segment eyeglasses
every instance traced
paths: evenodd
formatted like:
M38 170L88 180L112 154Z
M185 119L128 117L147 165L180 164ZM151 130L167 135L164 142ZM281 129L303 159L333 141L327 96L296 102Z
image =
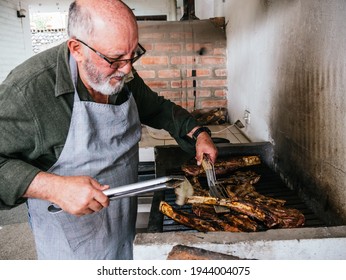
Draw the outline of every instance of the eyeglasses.
M86 46L93 51L99 56L109 63L110 64L110 68L115 69L121 68L128 64L129 63L133 64L134 63L141 57L146 53L146 51L138 42L138 46L135 52L135 56L133 58L127 59L119 59L111 60L104 55L99 52L82 41L78 39L75 39L79 42Z

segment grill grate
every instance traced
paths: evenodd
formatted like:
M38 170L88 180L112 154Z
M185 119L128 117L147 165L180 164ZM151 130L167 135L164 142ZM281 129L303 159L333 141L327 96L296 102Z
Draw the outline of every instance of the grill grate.
M288 188L282 180L280 176L271 169L265 162L259 165L238 169L244 171L251 170L262 176L261 179L254 186L257 192L263 195L279 199L286 200L285 207L298 209L305 215L305 223L304 227L315 227L326 226L318 217L299 197L296 192ZM181 210L188 212L191 212L191 206L189 205L179 206L175 204L175 193L171 190L154 193L151 211L149 219L148 232L159 232L182 231L196 231L178 223L159 212L159 203L163 200L175 208ZM159 171L165 174L156 174L159 176L168 175L181 175L182 173L179 167L184 160L184 157L174 165L170 164L163 165L163 170ZM202 187L207 187L206 181L201 180ZM168 159L164 156L163 161Z

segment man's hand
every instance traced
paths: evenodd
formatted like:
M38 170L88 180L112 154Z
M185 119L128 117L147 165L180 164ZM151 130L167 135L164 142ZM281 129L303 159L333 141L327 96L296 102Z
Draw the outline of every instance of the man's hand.
M218 153L218 151L211 138L207 132L203 132L198 135L196 142L196 155L197 165L199 165L202 163L203 157L204 154L208 155L210 159L213 163L215 163ZM188 136L192 138L193 133L199 128L198 127L196 127L188 133Z
M102 185L92 178L88 176L61 176L43 172L39 172L28 188L23 197L44 199L52 202L57 205L65 211L71 214L79 216L96 212L109 205L109 198L102 192L110 187L107 185Z
M204 154L208 155L210 159L213 163L215 163L218 153L218 151L208 133L204 132L203 132L197 137L196 146L196 155L197 165L199 165L202 163L203 157Z

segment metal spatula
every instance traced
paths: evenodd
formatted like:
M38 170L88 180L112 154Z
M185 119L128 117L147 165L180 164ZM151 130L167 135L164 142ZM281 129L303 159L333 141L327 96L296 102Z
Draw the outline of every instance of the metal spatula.
M221 198L227 198L227 193L226 195L225 191L221 185L217 182L216 177L214 166L214 165L211 161L207 155L204 155L202 162L202 166L206 173L208 188L209 186L209 194L214 197ZM226 207L220 206L214 206L214 209L216 213L225 213L230 212L230 209Z

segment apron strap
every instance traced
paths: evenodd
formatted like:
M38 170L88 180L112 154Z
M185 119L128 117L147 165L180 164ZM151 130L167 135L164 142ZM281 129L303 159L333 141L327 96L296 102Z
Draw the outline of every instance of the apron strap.
M76 88L78 76L77 64L75 60L71 54L69 58L69 62L71 73L71 75L74 87L75 92L74 97L74 102L79 102L80 100L79 96L77 92L77 86Z

